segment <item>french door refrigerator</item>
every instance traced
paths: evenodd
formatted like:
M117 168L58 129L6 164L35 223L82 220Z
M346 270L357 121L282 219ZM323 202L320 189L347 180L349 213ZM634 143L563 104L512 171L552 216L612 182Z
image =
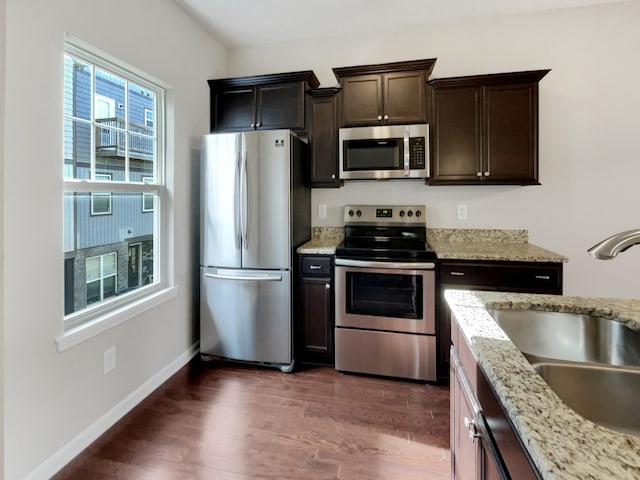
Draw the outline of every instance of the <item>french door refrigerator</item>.
M294 248L309 240L311 227L310 194L307 178L307 145L289 130L266 130L232 133L209 134L204 137L202 147L201 184L200 341L200 354L232 360L275 366L286 372L291 371L294 363L292 333L292 271Z

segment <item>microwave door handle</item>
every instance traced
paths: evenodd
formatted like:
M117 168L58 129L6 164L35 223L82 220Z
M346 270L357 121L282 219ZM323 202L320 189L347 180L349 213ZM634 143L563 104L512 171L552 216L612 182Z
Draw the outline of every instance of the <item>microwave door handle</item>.
M406 126L404 134L404 147L403 151L404 155L403 154L404 166L404 176L409 176L410 172L410 152L409 148L410 142L410 128Z

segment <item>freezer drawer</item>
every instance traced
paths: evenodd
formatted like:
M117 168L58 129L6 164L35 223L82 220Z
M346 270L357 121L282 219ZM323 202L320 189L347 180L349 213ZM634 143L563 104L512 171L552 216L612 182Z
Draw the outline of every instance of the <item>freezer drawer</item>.
M234 360L271 364L292 365L291 303L290 298L290 272L211 268L201 268L201 299L200 328L201 332L200 349L202 353Z
M435 364L436 344L435 336L392 332L387 332L342 328L337 327L335 331L335 368L339 371L362 373L430 381L436 381L436 368Z

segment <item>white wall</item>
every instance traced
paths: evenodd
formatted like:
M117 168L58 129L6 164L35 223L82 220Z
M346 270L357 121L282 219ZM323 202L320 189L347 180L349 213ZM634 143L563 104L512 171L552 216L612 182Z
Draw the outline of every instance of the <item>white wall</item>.
M416 182L372 183L352 183L339 190L317 188L313 194L314 225L342 225L341 206L350 203L426 203L428 210L427 226L474 228L527 228L531 242L566 255L570 260L565 269L565 294L640 298L640 282L634 280L640 270L640 247L630 250L611 262L598 261L586 255L586 249L610 234L640 226L637 189L640 176L640 145L638 141L640 92L636 84L640 71L636 49L640 42L640 1L610 5L433 25L399 31L385 31L384 35L356 36L233 49L228 51L228 74L233 76L284 71L313 69L324 87L337 84L330 68L425 58L438 58L431 78L551 68L551 72L540 83L540 187L432 187ZM468 204L469 220L456 220L457 203ZM329 205L327 220L316 217L318 203Z
M1 15L0 24L6 27L6 55L5 144L4 221L5 285L5 328L4 349L6 369L4 381L4 476L9 479L45 477L45 465L71 442L143 384L190 352L197 339L192 311L195 226L192 180L200 135L209 131L208 79L225 75L226 51L171 0L112 0L105 2L94 0L0 0L6 7L6 23ZM175 283L179 288L177 297L61 354L54 341L63 331L62 164L62 118L63 36L66 32L174 87L174 136L167 140L174 145L175 165L169 171L170 201L175 210L172 228L175 250ZM117 369L103 376L103 351L114 344L117 349Z
M4 209L5 203L2 195L0 192L0 432L4 432L4 360L4 281ZM4 150L5 84L4 74L0 74L0 185L4 185ZM6 0L0 0L0 72L5 72L6 16ZM4 465L4 436L0 434L0 465ZM0 469L0 480L4 478L2 469Z

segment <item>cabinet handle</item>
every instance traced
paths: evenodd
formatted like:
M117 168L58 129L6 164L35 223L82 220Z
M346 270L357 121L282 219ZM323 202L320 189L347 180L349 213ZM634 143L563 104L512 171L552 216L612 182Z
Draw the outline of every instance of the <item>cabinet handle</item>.
M485 171L484 173L485 174L483 175L488 177L490 174L490 172L489 171Z
M453 271L449 273L451 274L449 275L454 276L463 276L466 274L463 272Z
M383 118L385 121L390 119L389 118L389 117L386 113L383 117Z
M323 267L320 265L311 265L309 266L310 270L319 270Z
M256 125L257 128L261 127L261 123L259 121Z
M467 417L465 417L464 420L464 424L467 429L468 429L468 433L469 439L473 442L475 442L476 438L477 438L481 437L477 430L477 426L475 421L471 420Z
M535 275L535 278L541 280L550 280L550 276L548 275Z
M249 126L252 128L256 128L254 127L256 126L255 123L253 123Z
M332 174L331 177L332 180L335 180L336 176L335 174Z
M328 290L330 290L331 286L329 283L326 283L325 285L325 289Z
M475 174L479 177L482 177L482 172L478 172Z
M379 114L377 117L377 120L381 121L383 119L382 115Z

